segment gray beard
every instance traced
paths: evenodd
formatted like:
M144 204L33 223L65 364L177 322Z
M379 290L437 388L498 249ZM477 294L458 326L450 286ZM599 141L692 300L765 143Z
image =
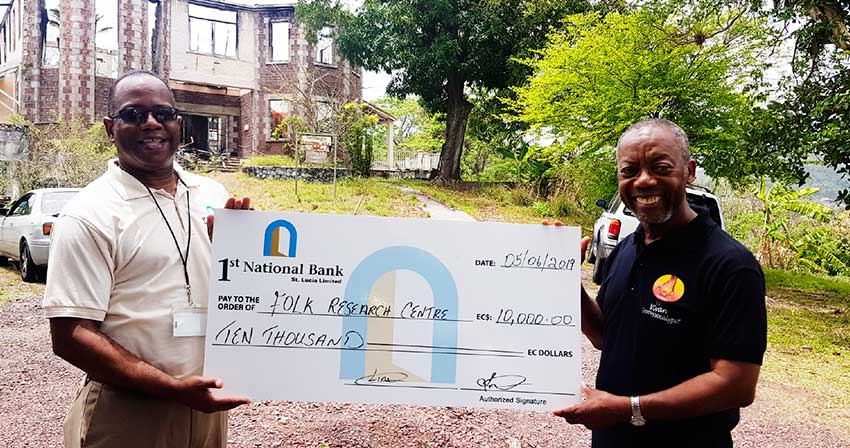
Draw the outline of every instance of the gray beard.
M644 224L656 225L665 223L671 219L675 210L671 209L662 215L651 216L647 216L636 212L635 213L639 221Z

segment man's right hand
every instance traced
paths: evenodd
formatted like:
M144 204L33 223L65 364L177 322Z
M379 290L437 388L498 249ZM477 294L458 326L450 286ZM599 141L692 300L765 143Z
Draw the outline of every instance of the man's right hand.
M219 379L194 375L177 380L175 400L192 408L206 413L210 413L229 410L244 404L248 404L252 401L246 397L223 397L219 398L214 396L211 389L219 389L223 386L223 382Z

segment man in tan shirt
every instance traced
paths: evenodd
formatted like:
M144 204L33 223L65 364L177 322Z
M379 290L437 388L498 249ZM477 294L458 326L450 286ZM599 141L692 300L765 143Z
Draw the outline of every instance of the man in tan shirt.
M203 334L183 334L175 330L180 319L201 321L206 309L210 271L212 216L207 216L211 207L250 208L249 199L234 200L218 182L182 170L173 160L180 141L181 123L171 91L159 77L147 72L133 72L118 79L110 92L110 116L103 119L110 141L117 147L118 159L109 162L106 173L86 187L70 202L56 222L43 306L50 323L54 353L87 373L64 424L66 447L225 447L228 410L250 401L245 398L216 398L210 390L223 387L220 379L202 377L204 342Z

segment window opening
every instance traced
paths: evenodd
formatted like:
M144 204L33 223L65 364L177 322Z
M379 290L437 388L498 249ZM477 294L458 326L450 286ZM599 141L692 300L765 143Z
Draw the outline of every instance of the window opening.
M237 47L237 12L211 8L193 4L189 4L190 50L199 53L211 54L229 57L236 57Z
M96 53L96 75L99 76L117 78L119 70L118 43L118 0L96 0L95 5L95 16L94 20Z
M285 100L274 99L269 101L270 122L270 128L269 132L271 138L271 134L289 115L289 102Z
M46 23L44 31L42 35L44 36L42 62L44 66L57 66L59 62L60 15L59 6L61 0L45 0L45 7L42 11L42 15L46 18Z
M333 48L334 40L331 36L333 29L332 27L324 27L318 34L317 50L316 57L316 62L320 64L329 65L333 65L334 61Z
M270 27L270 52L271 56L270 61L275 62L288 62L290 59L289 46L290 22L271 22Z

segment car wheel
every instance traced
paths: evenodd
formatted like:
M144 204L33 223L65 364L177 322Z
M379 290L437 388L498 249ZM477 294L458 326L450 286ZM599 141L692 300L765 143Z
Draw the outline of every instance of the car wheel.
M32 261L30 252L27 243L21 243L19 265L21 277L24 282L37 282L39 269Z

